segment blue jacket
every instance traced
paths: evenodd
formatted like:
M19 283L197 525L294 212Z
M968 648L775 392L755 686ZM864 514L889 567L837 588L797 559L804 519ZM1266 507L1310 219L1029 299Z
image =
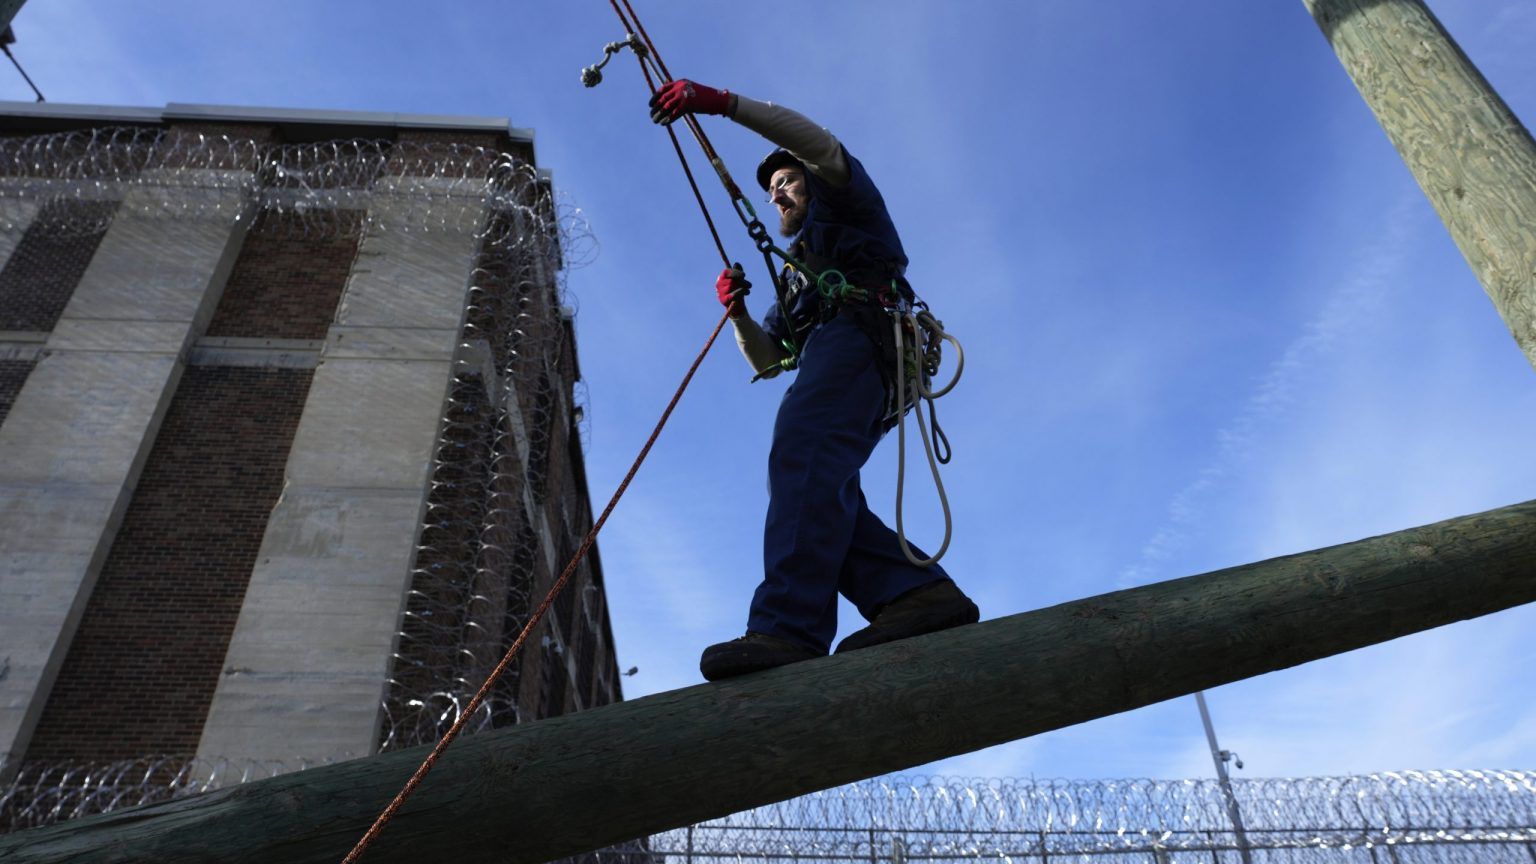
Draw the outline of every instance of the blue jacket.
M904 274L908 260L882 196L860 162L843 148L851 179L842 187L834 187L807 170L805 180L810 196L805 223L790 244L791 253L831 262L849 283L874 289L888 284L890 279ZM823 301L813 284L792 276L789 280L788 310L798 331L821 319ZM764 330L776 339L787 339L790 333L776 302L763 319Z

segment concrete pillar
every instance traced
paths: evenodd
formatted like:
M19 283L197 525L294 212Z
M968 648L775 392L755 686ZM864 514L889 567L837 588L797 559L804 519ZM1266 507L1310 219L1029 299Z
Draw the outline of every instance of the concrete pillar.
M207 762L263 760L294 770L302 765L372 754L379 736L380 708L422 523L435 443L451 381L477 243L480 209L468 207L426 232L405 227L421 221L410 215L410 197L382 195L369 214L371 227L363 239L334 324L329 330L287 466L285 490L271 517L196 755Z
M0 759L21 757L43 708L183 368L185 354L208 320L240 245L246 220L234 220L241 199L234 172L220 172L199 190L189 187L170 192L151 183L131 187L0 430L0 669ZM168 218L158 199L168 194L205 196L221 209L206 217Z
M6 224L9 230L0 231L0 269L9 260L24 234L25 229L39 211L41 204L38 200L22 198L0 203L0 224Z
M4 226L4 230L0 230L0 269L4 268L20 243L28 227L41 208L41 202L30 198L11 198L0 202L0 226ZM11 360L33 361L42 347L39 334L30 332L0 331L0 361ZM0 637L0 670L4 670L3 637ZM0 762L4 761L4 750L0 750Z

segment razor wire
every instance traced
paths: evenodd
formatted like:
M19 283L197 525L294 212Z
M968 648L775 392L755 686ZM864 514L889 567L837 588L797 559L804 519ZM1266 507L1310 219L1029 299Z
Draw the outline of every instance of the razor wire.
M144 127L100 127L47 134L0 138L0 231L43 230L63 235L101 232L112 217L85 209L43 206L52 203L113 200L141 216L190 219L247 218L251 201L258 198L261 211L292 217L281 221L285 230L305 236L354 232L360 227L336 214L348 211L369 211L361 230L407 232L457 229L487 213L522 213L529 219L484 219L477 234L490 247L518 246L536 237L551 246L542 257L572 269L591 261L597 246L578 208L555 198L537 169L518 155L472 144L415 140L343 139L303 143L272 143L238 135ZM385 211L373 207L386 199L393 205Z
M970 779L906 776L865 781L708 821L584 856L594 864L664 864L777 861L835 861L900 864L923 861L1237 862L1240 857L1218 780L1084 780ZM1255 862L1529 862L1536 847L1536 772L1502 770L1400 772L1338 777L1240 779L1231 781L1248 825L1245 838ZM214 762L167 756L92 765L23 766L20 775L0 788L0 828L17 830L268 777L310 766L264 762Z
M1219 781L974 779L931 777L890 777L840 787L650 837L647 854L657 861L798 861L899 862L990 859L1008 861L1239 861L1238 846ZM1381 861L1532 861L1536 848L1536 773L1519 771L1413 771L1342 777L1242 779L1231 781L1246 823L1244 839L1257 862L1375 861L1369 850L1383 849Z
M362 252L368 239L437 232L466 234L476 246L454 371L431 467L427 506L382 703L381 750L434 742L452 723L527 619L530 593L590 521L589 504L572 471L570 452L586 436L585 390L574 386L573 308L564 277L595 254L596 244L579 210L553 193L545 176L517 154L447 140L340 140L288 144L185 129L111 127L0 139L0 232L40 232L60 236L99 233L124 216L248 225L249 234L304 239L352 237ZM164 758L106 769L42 765L23 768L34 777L76 778L40 787L116 789L143 769L139 787L185 792L188 758ZM475 731L520 721L519 676L513 669L468 728ZM119 801L115 794L81 793L43 811L78 814ZM566 630L555 642L571 641L571 629L597 630L596 614L584 605L560 617ZM588 699L597 685L582 680ZM41 791L41 800L65 800Z
M0 786L0 833L50 825L75 818L169 800L176 797L267 778L314 766L299 762L236 760L198 760L188 756L155 755L116 761L95 761L21 762L15 776ZM8 765L0 758L0 777L4 777Z

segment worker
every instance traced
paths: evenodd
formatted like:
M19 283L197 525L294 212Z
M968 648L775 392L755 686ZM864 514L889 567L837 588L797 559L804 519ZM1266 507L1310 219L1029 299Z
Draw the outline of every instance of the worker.
M652 120L667 125L686 114L723 115L778 145L758 166L756 178L777 211L790 254L818 274L835 267L851 289L830 300L801 272L787 272L788 288L758 323L748 314L744 298L751 287L737 267L723 271L716 282L717 298L728 309L740 350L758 376L775 377L793 345L798 353L797 376L784 393L774 426L769 462L769 502L764 535L764 575L752 598L745 636L707 647L699 663L704 678L713 681L826 655L836 633L837 594L845 596L870 623L838 643L840 653L978 621L978 609L939 565L917 566L903 553L898 536L870 511L861 490L859 472L902 407L893 405L895 357L891 319L879 303L898 291L911 297L903 275L908 261L881 195L861 165L832 134L793 110L679 78L663 86L650 101Z

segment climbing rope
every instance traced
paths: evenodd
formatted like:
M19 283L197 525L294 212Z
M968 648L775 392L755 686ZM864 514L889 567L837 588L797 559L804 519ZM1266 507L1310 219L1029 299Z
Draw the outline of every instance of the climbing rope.
M690 382L729 318L727 313L716 325L679 385L652 432L606 506L561 574L520 632L517 638L471 700L400 791L341 863L354 864L418 786L446 749L459 734L469 718L475 714L493 686L521 650L528 636L538 624L595 542L596 537L646 458Z
M696 372L729 319L728 310L717 323L680 383L649 437L607 504L562 572L524 626L514 642L471 700L405 784L343 860L342 864L355 864L411 795L482 704L493 686L520 652L528 637L539 623L592 547L598 534L648 455ZM656 86L648 60L653 61L663 83L672 79L627 0L623 2L636 23L633 28L615 0L609 0L626 28L626 39L606 46L603 61L582 71L582 83L592 86L601 80L601 68L617 53L627 46L637 55L648 86L654 94ZM675 133L669 125L667 131L721 258L729 267L730 261ZM733 195L741 196L696 120L690 115L688 124Z

